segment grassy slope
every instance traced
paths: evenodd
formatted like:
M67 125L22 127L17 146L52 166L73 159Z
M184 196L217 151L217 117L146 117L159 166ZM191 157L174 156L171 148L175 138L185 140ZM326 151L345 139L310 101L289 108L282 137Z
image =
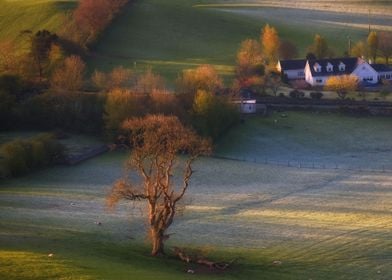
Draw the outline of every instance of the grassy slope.
M269 16L258 15L255 7L250 11L257 14L247 14L248 10L245 8L231 9L231 12L211 8L198 8L193 6L197 4L210 2L193 0L188 1L174 0L166 1L150 0L136 1L125 9L123 14L118 18L101 38L96 48L98 57L91 61L91 68L96 68L107 70L117 65L135 67L134 61L138 70L148 66L161 73L172 81L182 69L191 68L204 63L217 65L221 73L229 75L235 62L235 54L241 41L247 38L258 38L262 26L268 22L278 27L282 38L289 39L295 42L303 55L316 32L325 35L333 47L338 49L337 53L341 53L346 46L346 37L349 33L354 40L367 33L358 29L330 24L309 24L306 19L299 19L295 14L287 15L272 10ZM320 20L330 16L326 14L321 16Z
M298 161L309 164L327 164L331 167L337 164L342 167L377 169L381 170L383 166L392 170L390 159L392 155L392 146L390 141L392 125L389 118L365 117L349 117L337 114L294 112L288 112L286 117L281 117L281 113L275 113L268 118L251 118L243 124L232 129L219 144L217 152L222 154L262 161L266 159L282 163L290 160L294 163Z
M6 0L0 0L0 40L15 40L20 41L19 33L23 30L31 30L34 32L42 29L46 29L52 31L56 31L60 28L65 16L66 12L75 6L75 1L73 0L64 1L38 0L10 1Z
M211 159L203 159L195 165L195 173L187 200L190 204L182 217L178 218L170 231L175 233L170 240L169 246L182 244L202 248L219 259L230 259L240 256L239 264L225 275L188 275L184 272L187 266L171 258L159 260L148 257L148 247L143 246L145 226L141 221L140 204L122 205L114 212L107 212L104 206L104 197L111 183L123 173L122 164L126 157L120 153L113 153L89 161L74 167L59 167L37 173L24 178L0 182L0 260L6 260L5 265L0 265L0 278L11 279L53 279L55 274L64 279L295 279L386 279L392 278L392 268L390 262L392 254L391 185L391 174L333 170L316 170L279 167L242 162ZM332 137L331 141L340 138L347 139L358 121L367 128L367 121L341 117L338 129L331 125L337 121L335 116L319 116L290 113L287 122L280 127L289 141L306 142L305 148L312 144L313 134L322 125L326 138L337 130L348 132ZM390 130L382 119L374 119L371 124L378 129L372 130L374 141L386 142L384 137ZM273 145L274 140L279 142L279 134L269 125L269 144L258 139L260 145ZM353 148L365 149L371 138L359 138ZM238 137L230 137L241 145L247 142ZM254 121L247 131L253 135L251 131L258 127ZM272 265L275 260L282 261L282 265ZM278 149L270 149L277 154L283 153ZM101 221L103 226L97 226L94 221ZM48 257L48 253L55 253L53 258ZM263 153L255 148L254 153ZM251 146L258 142L253 139ZM327 138L321 143L328 144ZM26 273L26 266L31 273Z

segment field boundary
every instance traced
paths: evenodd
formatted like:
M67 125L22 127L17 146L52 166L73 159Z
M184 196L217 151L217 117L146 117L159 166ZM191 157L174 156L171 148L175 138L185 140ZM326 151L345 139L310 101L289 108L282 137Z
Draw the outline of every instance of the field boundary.
M369 168L356 166L349 166L341 164L335 163L322 163L314 161L287 160L274 160L266 158L254 158L244 157L224 156L215 154L210 157L217 159L219 159L235 161L251 163L278 166L301 169L309 169L332 170L340 170L362 172L387 173L392 173L392 167L388 167L384 165L379 166L375 168Z

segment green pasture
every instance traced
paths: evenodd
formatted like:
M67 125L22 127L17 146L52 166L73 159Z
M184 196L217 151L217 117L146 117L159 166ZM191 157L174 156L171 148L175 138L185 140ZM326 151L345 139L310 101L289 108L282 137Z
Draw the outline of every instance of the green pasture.
M350 23L367 23L367 15L348 14L324 11L309 11L284 8L254 7L243 5L228 7L221 5L222 1L202 1L192 0L188 1L174 0L167 1L152 0L136 1L124 9L123 14L119 16L101 37L96 47L96 53L90 60L91 69L109 70L119 64L140 71L149 67L165 76L171 84L183 69L193 68L206 63L215 65L227 81L233 74L237 50L242 40L249 38L259 39L261 28L267 23L276 26L282 38L291 40L298 46L301 56L304 56L316 32L325 36L337 55L342 55L348 45L348 35L354 41L367 36L367 29ZM391 24L387 17L379 16L377 23L387 25ZM232 2L242 4L241 0Z
M185 208L170 229L171 237L167 244L169 257L157 259L150 257L143 212L144 206L139 202L120 204L113 212L106 209L104 198L113 182L125 173L126 152L112 152L72 167L57 167L40 171L25 177L0 181L0 279L7 279L390 279L392 275L392 210L391 173L353 170L299 168L251 162L252 157L264 158L264 154L287 159L299 153L308 154L316 149L320 151L319 160L329 161L348 151L370 165L388 157L390 127L387 118L357 118L335 115L288 112L285 118L276 114L266 118L249 119L225 137L217 149L223 156L233 156L233 146L238 147L235 155L243 155L245 161L203 158L196 162L190 189L184 201ZM172 246L182 246L197 250L216 260L237 260L233 268L223 273L211 272L180 262L171 255ZM372 152L377 146L380 150L376 157L364 157L364 151ZM195 274L185 273L189 269L195 269ZM322 155L329 148L331 155ZM239 148L248 146L248 150Z

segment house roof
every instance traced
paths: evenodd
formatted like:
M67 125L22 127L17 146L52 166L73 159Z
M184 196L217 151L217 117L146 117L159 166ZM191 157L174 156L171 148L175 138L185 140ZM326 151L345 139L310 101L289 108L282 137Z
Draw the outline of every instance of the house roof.
M372 68L378 72L392 72L392 66L391 66L384 64L371 64Z
M326 59L310 60L308 61L312 75L313 77L327 76L346 75L350 74L354 71L358 64L364 63L363 62L363 60L359 58L334 58L332 59ZM317 64L321 66L321 70L320 72L316 72L314 66ZM333 70L331 71L327 71L327 65L330 65L329 64L333 66ZM345 67L343 71L340 71L339 66L339 65L344 64Z
M305 59L298 59L296 60L281 60L280 62L279 60L282 71L292 70L303 69L305 68L307 60Z

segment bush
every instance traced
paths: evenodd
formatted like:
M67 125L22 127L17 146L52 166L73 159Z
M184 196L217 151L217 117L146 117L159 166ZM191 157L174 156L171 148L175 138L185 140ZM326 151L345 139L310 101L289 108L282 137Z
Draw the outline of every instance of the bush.
M35 169L48 166L54 164L64 158L64 147L50 134L41 134L28 140L14 140L6 143L0 146L0 177L17 177Z
M304 92L297 90L292 90L289 94L290 97L293 98L297 99L304 98L305 95Z
M322 98L323 97L323 93L321 92L310 92L310 96L312 99L316 99L318 100Z

